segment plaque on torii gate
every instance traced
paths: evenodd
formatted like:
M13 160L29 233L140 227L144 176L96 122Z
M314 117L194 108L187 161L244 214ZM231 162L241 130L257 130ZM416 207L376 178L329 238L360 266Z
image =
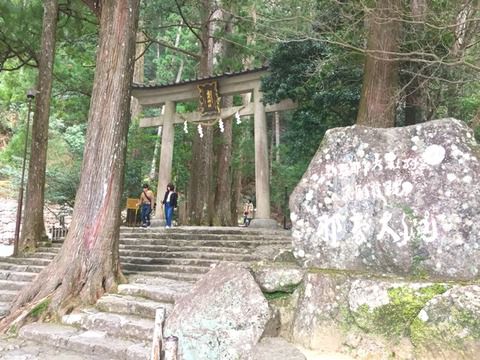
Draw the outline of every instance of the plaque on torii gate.
M200 111L202 115L206 115L219 114L220 112L220 97L218 92L218 88L217 81L213 81L198 85L197 87L199 91L200 99L199 97L200 103Z

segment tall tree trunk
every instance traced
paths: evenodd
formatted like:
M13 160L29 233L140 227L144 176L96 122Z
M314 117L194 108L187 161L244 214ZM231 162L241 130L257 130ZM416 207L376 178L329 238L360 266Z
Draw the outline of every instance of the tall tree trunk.
M154 150L150 168L149 177L150 181L153 181L157 175L156 166L158 162L157 158L160 150L161 142L162 126L157 127L157 138L156 138ZM179 83L181 79L183 71L184 65L184 61L185 60L181 59L175 80L175 83ZM181 36L182 28L183 27L179 26L177 32L174 46L175 48L179 47ZM163 106L161 111L162 115L164 114L165 106Z
M145 34L141 31L137 33L136 40L135 66L134 69L133 82L137 84L144 84L144 68L145 60L144 56L145 48ZM142 107L139 102L136 98L132 97L131 102L131 119L137 119L140 115L142 111Z
M69 232L59 253L49 265L40 273L32 284L21 292L14 302L14 310L31 301L37 302L46 296L51 296L50 310L61 314L79 304L92 304L105 292L114 288L121 277L118 246L121 204L130 106L131 85L134 67L135 42L140 0L103 0L101 4L99 43L96 62L96 69L90 107L85 147L80 182Z
M222 135L222 142L219 147L217 158L217 176L214 206L215 210L213 218L213 225L218 226L233 226L234 222L231 216L231 188L232 184L231 177L232 176L231 167L232 149L233 133L232 118L224 119L224 131ZM233 98L230 96L223 100L221 104L225 107L233 106Z
M424 122L426 119L426 101L425 84L426 80L424 80L420 77L422 69L420 64L414 62L411 66L411 77L408 81L405 91L405 126L413 125ZM424 32L424 23L427 11L427 5L426 0L411 0L411 12L414 23L412 25L414 32L413 36L420 37Z
M243 188L242 187L244 177L243 170L245 160L245 156L241 151L239 155L238 167L232 170L231 209L231 216L236 226L238 219L238 210L243 206L241 197ZM256 5L253 3L250 13L253 24L253 31L247 35L247 46L254 46L256 41L256 24L257 20ZM244 69L247 70L251 68L253 61L253 56L246 56L242 61ZM252 94L250 93L241 94L243 106L251 103ZM241 140L237 144L241 150L245 133L241 134ZM231 151L235 152L235 148Z
M44 0L44 9L42 39L42 51L39 57L39 71L37 85L36 109L34 114L32 128L32 138L28 176L25 200L25 210L23 226L19 243L19 254L35 250L37 242L47 237L44 222L44 195L48 140L48 134L51 92L53 79L53 71L55 54L56 34L59 8L57 0Z
M278 164L280 161L280 131L281 133L280 126L280 112L276 112L274 113L275 125L275 145L276 149L275 156L275 160Z
M357 119L357 124L375 127L393 127L395 123L396 93L398 82L398 63L392 59L395 57L391 54L399 51L399 37L401 29L400 21L396 20L399 16L399 12L401 4L401 0L377 0L376 7L372 12L368 22L369 27L367 45L366 59L364 67L363 83L360 104Z
M189 223L196 225L210 225L214 197L213 174L213 128L210 126L203 126L203 139L196 135L193 140L191 175L189 185L189 202L188 207ZM199 73L200 77L204 77L211 76L213 72L213 39L212 34L213 24L210 19L212 10L212 0L201 0L202 23L201 42L202 49L199 67Z
M236 221L232 218L231 209L232 170L231 169L233 136L233 129L232 118L224 119L224 131L221 135L221 142L217 157L217 175L214 208L213 225L220 226L231 226L236 225ZM233 30L233 19L231 15L222 12L223 20L225 24L224 34L231 34ZM218 55L227 58L231 57L231 47L228 42L222 40ZM233 97L229 96L222 99L222 107L229 107L233 106Z
M468 21L475 18L475 16L478 12L478 1L464 0L459 4L460 8L454 22L455 24L453 35L455 39L454 43L450 52L451 57L456 60L460 60L464 58L467 47L470 44L471 36L478 31L476 21ZM448 115L456 118L459 114L459 105L458 98L460 89L460 85L455 83L451 83L447 85L447 94L448 102L447 100Z

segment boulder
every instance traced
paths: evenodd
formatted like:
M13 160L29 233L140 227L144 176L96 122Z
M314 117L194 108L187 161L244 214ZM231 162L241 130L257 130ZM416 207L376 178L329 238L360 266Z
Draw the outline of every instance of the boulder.
M472 131L462 122L454 119L443 119L408 127L383 129L355 126L329 130L305 174L290 198L294 254L304 266L334 269L368 271L372 273L429 276L441 279L476 279L480 274L480 147L474 139Z
M221 264L210 271L195 284L191 292L176 303L171 315L167 319L165 326L165 336L174 335L179 338L179 360L225 360L250 359L254 347L262 335L271 315L268 303L250 272L246 269L237 264Z
M422 352L442 358L452 358L472 359L477 358L480 351L480 285L469 285L467 286L456 286L444 293L431 299L421 311L411 327L412 339L417 348Z
M292 293L301 282L306 270L293 266L278 265L270 266L265 265L263 266L254 267L253 271L255 279L263 291L268 293L279 292L283 292Z

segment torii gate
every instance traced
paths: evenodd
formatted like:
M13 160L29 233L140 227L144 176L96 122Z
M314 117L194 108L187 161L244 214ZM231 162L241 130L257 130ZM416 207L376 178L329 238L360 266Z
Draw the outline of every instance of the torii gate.
M234 115L238 112L239 116L245 116L254 115L255 172L256 198L256 215L250 226L264 228L273 228L277 226L275 221L270 216L270 199L269 176L268 143L266 113L293 109L297 106L290 100L284 100L277 104L265 106L262 102L261 77L269 73L266 67L235 73L226 73L221 75L169 84L148 86L138 85L133 85L132 96L136 98L142 106L164 106L164 114L156 117L144 118L140 119L140 127L155 127L162 126L162 136L157 195L157 203L160 204L163 199L164 190L171 179L173 150L174 144L174 124L189 122L198 122L219 119L224 119ZM219 97L249 93L253 93L253 102L241 106L222 108L216 113L193 112L179 115L176 111L176 102L199 100L199 85L216 82ZM162 217L161 212L157 212L155 216L158 220Z

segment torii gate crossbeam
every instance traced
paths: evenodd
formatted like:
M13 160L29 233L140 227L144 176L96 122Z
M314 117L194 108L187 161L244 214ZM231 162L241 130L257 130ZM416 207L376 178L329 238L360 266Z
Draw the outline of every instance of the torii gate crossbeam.
M277 104L265 106L262 102L261 77L268 74L268 70L263 68L236 73L224 74L207 78L188 80L180 83L155 86L144 86L134 85L132 94L142 106L151 106L164 107L164 114L158 117L144 118L140 119L140 127L162 126L162 137L157 194L157 203L161 203L164 189L171 180L171 176L174 140L174 124L185 122L197 122L229 117L238 112L240 116L254 115L255 169L256 193L256 215L250 226L264 228L272 228L277 226L275 221L270 218L270 200L267 126L266 121L266 112L273 112L293 109L297 106L291 100L285 100ZM195 100L199 98L197 85L215 80L217 82L219 97L248 93L253 93L253 102L245 105L220 109L219 114L205 115L199 112L193 112L186 114L176 114L176 103ZM158 211L155 216L158 220L162 218L162 212Z

